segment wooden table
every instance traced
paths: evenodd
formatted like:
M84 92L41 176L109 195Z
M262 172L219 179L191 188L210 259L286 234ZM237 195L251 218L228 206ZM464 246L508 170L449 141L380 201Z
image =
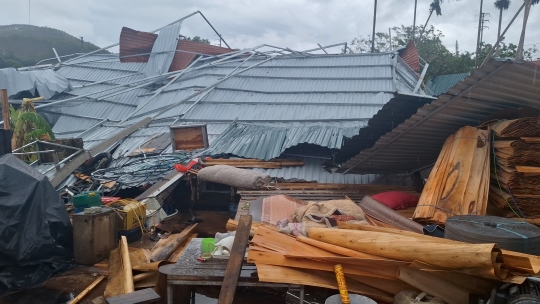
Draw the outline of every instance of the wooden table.
M209 259L204 263L199 262L196 258L200 256L201 238L194 238L176 263L162 266L159 269L160 273L167 275L167 304L173 304L173 285L195 286L204 285L222 285L228 260L224 259ZM264 282L260 282L256 274L256 265L244 262L237 286L268 287L277 288L286 288L299 290L299 302L302 304L304 296L304 286L302 285L272 283ZM192 303L194 303L194 298L192 293Z

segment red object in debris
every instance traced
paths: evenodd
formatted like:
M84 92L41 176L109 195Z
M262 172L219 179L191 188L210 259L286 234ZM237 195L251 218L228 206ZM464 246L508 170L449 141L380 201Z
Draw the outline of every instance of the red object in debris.
M198 161L196 160L191 160L186 167L181 164L175 164L174 167L177 171L181 172L185 172L189 171L192 167L198 163Z
M388 191L390 192L385 192L377 194L372 196L372 198L380 202L388 207L392 209L397 210L405 209L418 206L419 197L409 193L398 191Z
M105 205L121 199L121 197L112 197L102 196L101 199L103 205Z

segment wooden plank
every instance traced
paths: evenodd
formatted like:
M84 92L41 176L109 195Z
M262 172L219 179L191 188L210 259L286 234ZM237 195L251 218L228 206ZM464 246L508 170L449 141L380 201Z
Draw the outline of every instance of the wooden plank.
M422 236L417 237L413 236L378 232L335 229L313 228L310 232L310 238L335 245L370 254L403 261L413 261L417 260L426 263L448 269L465 270L477 275L490 276L495 279L505 279L508 274L499 268L495 260L500 253L494 244L470 244L454 242L450 243L442 243L434 238L429 238Z
M109 273L108 278L108 283L104 295L106 297L110 297L129 293L134 291L134 285L131 265L126 237L122 235L119 247L111 251L108 263L108 269Z
M270 225L261 223L259 222L252 222L250 233L250 236L254 236L256 234L258 227L262 227L276 231L279 229L275 226ZM225 227L227 231L236 231L238 226L238 222L234 220L230 219L227 222L226 227Z
M107 276L100 276L86 288L73 299L69 304L75 304L79 302L83 298L95 287Z
M304 285L334 289L338 289L335 273L316 271L278 266L274 266L261 264L257 264L257 271L259 276L259 280L263 282L284 283ZM347 287L350 293L351 292L360 294L384 303L393 303L393 295L355 280L347 280Z
M107 304L137 304L152 303L156 303L159 301L160 297L155 291L150 288L139 290L131 293L117 296L113 297L106 298Z
M177 234L172 234L166 239L160 239L157 243L152 250L151 255L151 260L155 262L158 261L166 260L179 248L186 243L189 238L192 234L196 233L198 229L198 224L194 224L184 229L181 233Z
M2 113L4 130L9 130L11 129L10 120L10 109L9 105L7 89L0 89L0 99L3 101L1 102L2 108Z
M233 301L237 283L239 278L249 238L250 230L252 222L252 218L250 215L240 216L237 232L236 232L234 241L224 278L218 301L218 304L232 304Z
M421 270L410 267L401 267L398 276L399 279L429 294L440 298L445 302L449 304L460 304L469 303L469 292L466 290L454 284L439 278L439 277L432 275Z

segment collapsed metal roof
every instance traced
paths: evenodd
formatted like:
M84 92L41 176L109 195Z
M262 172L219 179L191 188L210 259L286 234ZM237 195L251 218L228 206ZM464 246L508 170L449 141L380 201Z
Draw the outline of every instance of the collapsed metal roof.
M206 153L229 154L251 158L267 159L277 157L287 149L305 143L326 147L328 159L333 149L339 149L345 139L353 136L368 125L377 113L382 118L404 116L393 112L406 108L405 113L414 112L422 103L431 101L420 91L419 95L412 94L419 85L419 77L396 52L357 54L314 54L318 50L298 51L266 45L238 51L224 51L201 46L200 50L208 49L215 53L208 54L184 51L194 55L187 66L180 70L170 70L174 64L173 54L183 53L181 40L177 42L180 23L162 28L158 35L133 31L126 32L131 39L121 38L120 49L127 52L126 59L114 54L102 55L88 54L57 64L54 70L72 84L73 90L55 96L49 104L36 107L55 123L53 129L58 138L83 137L86 149L96 146L142 118L151 117L150 123L113 146L117 148L113 156L118 161L130 155L144 143L161 134L168 133L171 125L198 123L207 124L210 138L210 149ZM387 123L371 135L379 137L405 118ZM140 47L152 48L151 53L134 54L138 44L132 40L138 36L143 37ZM318 173L323 169L316 163Z
M493 61L464 79L433 102L420 108L418 112L391 131L380 138L372 147L365 149L344 163L338 172L359 174L366 173L386 173L413 172L431 165L434 163L446 138L460 128L467 125L479 125L490 115L499 110L520 107L540 108L540 81L537 79L540 71L540 66L530 62Z

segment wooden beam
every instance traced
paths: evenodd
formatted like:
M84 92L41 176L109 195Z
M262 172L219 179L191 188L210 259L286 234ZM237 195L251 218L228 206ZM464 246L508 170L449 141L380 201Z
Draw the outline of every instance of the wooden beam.
M0 98L2 101L2 114L3 120L4 130L10 130L10 111L8 98L7 89L0 89Z
M167 260L175 251L187 242L191 235L197 232L198 228L198 224L194 224L185 228L182 232L178 234L174 234L170 235L167 239L160 239L157 243L152 250L150 259L154 262L159 261Z
M100 276L86 288L73 299L69 304L75 304L77 303L84 297L96 286L107 276Z
M229 261L225 273L224 279L220 293L218 304L232 304L234 297L238 280L240 275L249 238L252 221L252 215L244 215L239 218L238 229L236 233Z

